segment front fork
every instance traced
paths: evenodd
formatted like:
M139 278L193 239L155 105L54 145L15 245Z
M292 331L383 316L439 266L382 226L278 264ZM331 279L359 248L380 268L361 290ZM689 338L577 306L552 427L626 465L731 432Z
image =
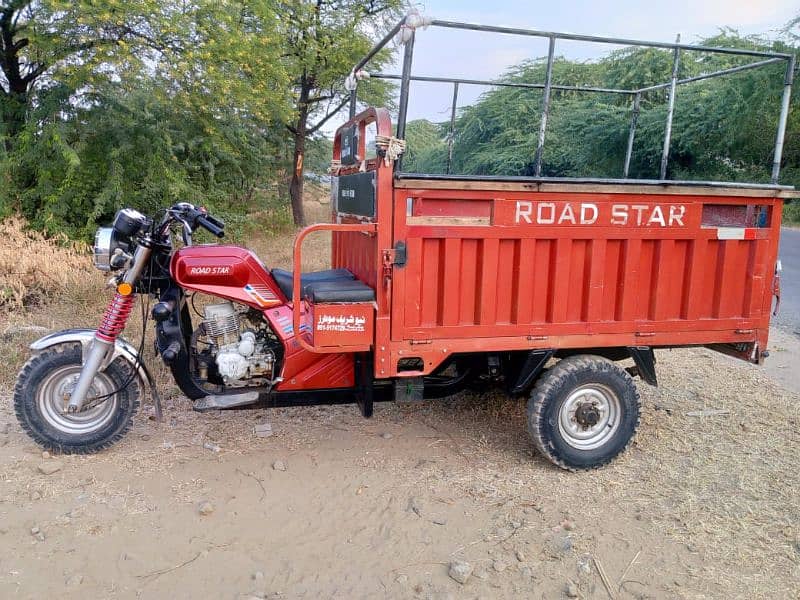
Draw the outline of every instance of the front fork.
M86 398L92 382L104 360L113 349L118 335L123 331L132 310L135 299L133 289L149 260L152 252L151 248L140 245L135 251L131 266L126 273L113 298L109 304L103 316L100 326L96 331L93 342L86 355L80 375L70 396L67 411L71 413L80 412L86 402Z

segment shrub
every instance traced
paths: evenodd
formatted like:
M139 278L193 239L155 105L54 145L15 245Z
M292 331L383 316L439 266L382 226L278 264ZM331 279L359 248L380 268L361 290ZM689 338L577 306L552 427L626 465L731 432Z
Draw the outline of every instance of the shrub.
M800 225L800 199L794 199L785 201L783 212L783 222L792 225Z

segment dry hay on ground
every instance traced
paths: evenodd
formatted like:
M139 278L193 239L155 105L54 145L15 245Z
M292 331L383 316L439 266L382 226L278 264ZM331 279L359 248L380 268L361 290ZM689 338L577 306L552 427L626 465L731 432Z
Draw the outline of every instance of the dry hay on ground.
M96 273L91 264L90 251L86 244L70 241L65 236L47 237L39 232L28 229L26 224L21 218L11 217L3 220L3 234L0 243L0 313L20 310L24 307L37 307L58 299L65 289L71 290L74 298L84 298L89 293L87 280L97 283L96 278L90 276Z
M792 597L800 555L800 508L797 496L800 480L796 466L798 397L773 384L762 372L705 350L693 349L659 353L660 388L640 384L645 405L639 437L628 453L607 468L578 475L557 470L535 454L525 432L524 403L495 395L486 397L470 394L408 406L379 404L374 420L363 420L352 406L221 412L217 415L191 413L189 402L179 396L167 402L166 422L158 426L143 416L123 444L96 457L64 457L70 471L90 477L98 470L120 474L114 481L50 480L39 492L46 498L57 498L83 484L96 501L136 514L164 501L128 489L129 481L168 476L182 465L197 461L197 476L173 484L173 501L190 502L208 487L203 465L212 456L233 469L259 455L308 456L330 473L342 470L339 456L319 453L334 439L347 446L372 446L381 431L393 431L393 438L382 442L380 452L365 452L345 470L380 480L395 496L419 495L434 505L445 507L466 498L491 510L528 506L558 523L560 516L579 523L573 551L578 557L594 555L617 577L636 551L642 551L637 579L658 554L651 546L660 535L673 545L675 573L649 574L648 592L686 597ZM18 460L6 462L0 475L6 482L0 501L17 503L26 501L32 486ZM497 521L483 545L506 547L504 536L517 533ZM253 425L270 420L276 435L266 439L253 437ZM542 528L531 521L518 535L518 541L536 538ZM628 553L618 556L608 550L608 538L624 543ZM720 408L730 413L708 417L687 416L689 412ZM465 539L454 551L469 554L471 542ZM205 441L221 448L218 455L203 447ZM561 577L556 564L543 565ZM4 408L2 421L12 417Z

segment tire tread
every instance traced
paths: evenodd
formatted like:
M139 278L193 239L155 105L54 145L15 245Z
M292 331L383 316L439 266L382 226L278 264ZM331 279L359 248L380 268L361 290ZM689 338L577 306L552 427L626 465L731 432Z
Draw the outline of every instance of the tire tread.
M538 379L532 390L527 409L528 430L537 451L551 462L562 469L574 472L598 469L606 465L629 448L639 427L641 418L641 397L629 374L622 368L605 358L594 355L575 355L561 360ZM631 434L626 444L618 453L592 465L578 466L568 464L550 441L546 438L544 424L547 401L565 380L587 369L598 369L611 371L631 383L636 403L636 420Z
M140 386L137 378L133 378L129 386L124 390L129 396L130 408L128 417L123 424L114 431L110 436L84 444L76 445L67 445L55 442L33 426L25 409L26 395L28 391L25 387L30 384L32 373L41 363L50 361L55 357L59 358L63 355L72 352L81 353L81 345L66 344L49 348L32 356L23 366L17 378L13 397L15 414L19 423L23 429L35 442L46 450L61 454L92 454L107 449L120 441L133 426L133 417L138 411L140 403ZM120 370L121 381L117 381L117 377L111 377L116 385L130 378L132 373L130 364L120 360L112 363L115 370Z

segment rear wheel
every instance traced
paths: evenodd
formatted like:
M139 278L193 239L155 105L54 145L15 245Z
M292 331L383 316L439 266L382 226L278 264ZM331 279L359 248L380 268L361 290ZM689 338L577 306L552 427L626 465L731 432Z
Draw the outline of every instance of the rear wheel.
M113 445L130 429L133 417L139 405L139 385L137 379L131 376L130 365L118 359L96 375L87 394L88 404L81 412L69 413L65 410L70 394L80 374L82 366L82 354L80 346L57 346L46 350L32 357L24 366L18 378L14 395L14 404L16 415L22 427L38 444L53 452L86 454L95 452ZM111 395L92 404L91 398L98 398L107 394Z
M590 355L578 355L563 359L541 377L534 387L528 405L528 424L529 432L538 451L559 467L570 470L591 469L608 463L627 448L638 427L640 415L640 397L631 377L624 369L602 357Z

